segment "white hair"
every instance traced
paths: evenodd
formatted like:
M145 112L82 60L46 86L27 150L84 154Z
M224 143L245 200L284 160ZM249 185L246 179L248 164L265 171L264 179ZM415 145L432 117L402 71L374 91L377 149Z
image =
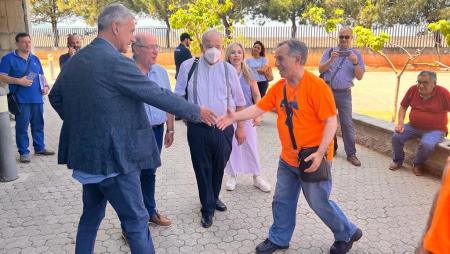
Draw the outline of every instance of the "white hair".
M124 6L121 4L112 4L107 6L102 10L102 11L98 18L98 31L103 31L110 27L113 22L116 21L122 22L126 21L130 18L134 20L134 16L132 12Z

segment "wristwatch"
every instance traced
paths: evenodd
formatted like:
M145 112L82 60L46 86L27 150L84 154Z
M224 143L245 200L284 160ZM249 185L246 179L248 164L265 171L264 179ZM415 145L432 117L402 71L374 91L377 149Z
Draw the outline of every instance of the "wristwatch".
M167 130L166 133L174 133L174 130Z

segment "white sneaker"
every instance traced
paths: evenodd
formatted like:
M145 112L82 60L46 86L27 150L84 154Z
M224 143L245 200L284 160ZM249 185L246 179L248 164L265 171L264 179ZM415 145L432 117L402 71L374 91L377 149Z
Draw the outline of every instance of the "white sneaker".
M228 191L232 191L235 190L237 182L236 179L236 177L232 176L230 176L226 184L226 188Z
M253 180L254 186L261 190L261 191L265 192L269 192L271 191L271 187L269 183L264 180L261 176L253 176Z

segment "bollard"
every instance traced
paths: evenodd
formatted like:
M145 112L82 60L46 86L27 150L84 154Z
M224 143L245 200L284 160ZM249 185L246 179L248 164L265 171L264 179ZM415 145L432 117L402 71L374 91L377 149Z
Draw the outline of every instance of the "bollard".
M0 85L0 182L7 182L15 180L18 178L16 165L16 161L14 149L13 144L12 132L9 115L7 103L7 91L5 87Z
M50 54L52 53L48 54L48 62L50 70L50 76L52 80L55 80L54 69L54 59L52 54Z

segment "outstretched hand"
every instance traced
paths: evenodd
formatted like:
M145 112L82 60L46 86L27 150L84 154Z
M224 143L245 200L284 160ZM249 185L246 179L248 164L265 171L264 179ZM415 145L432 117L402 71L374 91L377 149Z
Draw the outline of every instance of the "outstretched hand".
M230 111L232 110L227 110L227 114L220 117L217 120L216 127L222 130L223 130L233 123L235 121L234 118L234 112Z

